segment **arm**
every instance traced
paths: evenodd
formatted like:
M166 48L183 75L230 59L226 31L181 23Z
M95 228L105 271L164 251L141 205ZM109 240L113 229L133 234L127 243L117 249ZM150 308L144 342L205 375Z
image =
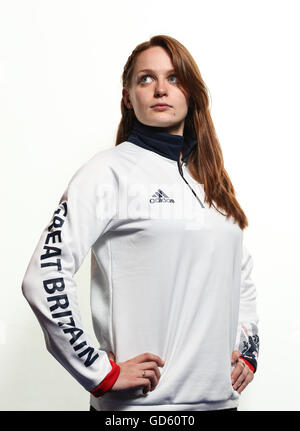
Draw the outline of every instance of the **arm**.
M239 319L237 335L235 346L235 350L238 350L241 354L241 358L255 374L257 367L257 361L259 350L258 321L259 321L256 308L256 287L251 277L251 273L253 268L253 260L247 248L243 246L241 270L240 308L239 311Z
M62 196L49 224L44 229L28 265L22 284L22 291L38 320L42 328L47 349L78 382L95 396L99 396L111 388L118 377L120 368L114 361L110 361L106 352L91 345L88 335L83 328L77 298L74 277L88 252L98 237L106 231L116 211L116 187L114 176L108 165L104 152L100 152L84 165L75 173Z

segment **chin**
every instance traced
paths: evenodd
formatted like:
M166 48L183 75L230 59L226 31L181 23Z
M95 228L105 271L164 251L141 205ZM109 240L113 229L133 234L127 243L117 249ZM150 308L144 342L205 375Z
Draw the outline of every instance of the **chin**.
M178 122L179 121L174 121L174 119L167 118L167 116L165 116L161 115L161 116L147 120L147 123L154 126L159 127L159 126L164 127L169 127L177 124Z

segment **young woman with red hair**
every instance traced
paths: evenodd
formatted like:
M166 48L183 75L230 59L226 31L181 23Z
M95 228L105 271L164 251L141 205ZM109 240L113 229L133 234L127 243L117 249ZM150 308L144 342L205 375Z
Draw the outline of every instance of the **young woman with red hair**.
M225 169L221 150L210 114L207 90L196 63L186 48L171 36L157 35L136 47L125 64L122 79L121 121L118 127L115 146L98 152L76 172L70 181L49 224L45 229L28 266L22 285L23 292L42 326L48 351L91 393L91 410L237 410L240 394L252 380L256 370L259 345L256 306L256 288L251 278L253 260L243 241L243 231L248 225L247 219L236 198L233 186ZM91 249L91 304L94 330L100 347L93 346L82 326L73 276Z

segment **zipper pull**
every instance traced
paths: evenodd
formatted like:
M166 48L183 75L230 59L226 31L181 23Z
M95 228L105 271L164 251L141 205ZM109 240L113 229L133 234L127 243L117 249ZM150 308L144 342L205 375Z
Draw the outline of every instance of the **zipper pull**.
M206 208L205 207L198 196L194 190L188 182L184 177L183 173L182 166L184 162L180 162L180 157L177 162L178 168L180 172L180 174L182 178L191 190L194 195L200 204L202 208ZM181 154L180 152L181 156L182 156L182 151Z

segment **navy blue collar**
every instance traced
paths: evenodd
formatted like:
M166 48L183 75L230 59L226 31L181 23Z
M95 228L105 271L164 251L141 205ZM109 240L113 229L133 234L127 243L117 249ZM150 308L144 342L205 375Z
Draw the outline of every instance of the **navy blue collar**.
M184 136L171 134L172 133L163 132L161 127L156 127L143 124L135 118L131 132L127 140L128 141L146 149L150 150L175 161L179 161L180 154L182 151L182 161L186 162L190 153L197 144L197 140L187 135Z

